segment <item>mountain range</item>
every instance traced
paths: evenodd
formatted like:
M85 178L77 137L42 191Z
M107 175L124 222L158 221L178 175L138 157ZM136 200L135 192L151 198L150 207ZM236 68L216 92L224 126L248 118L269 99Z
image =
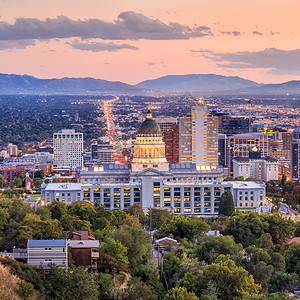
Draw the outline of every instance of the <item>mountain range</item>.
M280 95L289 94L300 95L300 81L291 81L279 84L262 84L236 76L225 76L213 74L201 74L171 75L165 76L151 80L146 80L135 85L131 85L118 81L110 81L102 79L88 78L63 78L41 79L28 75L0 74L0 94L69 94L103 94L107 93L126 94L142 94L155 92L164 93L176 92L177 93L201 93L206 94L257 95Z

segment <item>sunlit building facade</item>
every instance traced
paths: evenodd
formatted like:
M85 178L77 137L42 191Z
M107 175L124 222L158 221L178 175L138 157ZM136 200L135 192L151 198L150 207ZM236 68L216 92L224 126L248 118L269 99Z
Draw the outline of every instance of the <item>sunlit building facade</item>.
M162 134L158 124L153 119L149 111L146 119L141 125L138 130L136 141L134 145L134 155L131 165L109 164L97 167L82 168L79 172L79 183L74 184L74 196L72 192L72 184L67 187L62 184L60 192L52 188L51 184L42 186L41 191L42 200L47 204L51 202L54 195L61 201L67 201L66 193L70 194L69 199L80 196L81 200L89 201L98 205L103 205L109 209L125 209L136 203L140 203L145 212L150 208L163 208L168 209L176 214L180 214L204 216L218 216L221 195L228 189L232 192L236 206L243 210L255 210L265 208L265 183L243 182L242 186L235 182L223 182L222 169L217 168L197 168L195 163L168 164L165 157L165 145L162 138ZM80 193L77 184L81 185ZM249 193L252 197L245 197ZM64 193L64 199L60 194Z

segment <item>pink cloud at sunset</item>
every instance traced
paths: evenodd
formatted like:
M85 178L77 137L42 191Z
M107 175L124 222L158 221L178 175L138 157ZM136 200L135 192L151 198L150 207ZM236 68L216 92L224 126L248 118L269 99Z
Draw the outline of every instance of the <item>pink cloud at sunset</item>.
M97 0L66 0L62 1L30 0L0 0L0 51L1 73L28 74L42 78L59 77L92 77L110 80L118 80L133 84L143 80L171 74L212 73L224 75L234 75L265 83L275 83L300 78L300 30L298 14L300 2L295 0L282 1L276 0L247 1L223 0L202 1L190 0L186 1L172 0L154 1L118 0L107 1Z

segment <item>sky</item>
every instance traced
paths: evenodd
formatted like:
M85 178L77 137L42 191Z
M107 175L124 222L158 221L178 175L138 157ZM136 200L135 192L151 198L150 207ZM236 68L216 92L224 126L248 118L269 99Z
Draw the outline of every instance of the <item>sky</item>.
M300 80L300 0L145 0L0 0L0 73L15 74L26 74L42 78L81 77L91 77L134 84L145 80L167 75L194 74L218 74L228 76L237 76L263 83L279 83L291 80Z

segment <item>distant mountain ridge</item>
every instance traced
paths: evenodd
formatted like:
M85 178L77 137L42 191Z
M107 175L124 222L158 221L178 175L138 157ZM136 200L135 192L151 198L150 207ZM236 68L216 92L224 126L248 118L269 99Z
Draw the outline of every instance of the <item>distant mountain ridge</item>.
M244 79L237 76L225 76L213 74L188 74L186 75L170 75L151 80L147 80L140 83L135 86L139 88L156 89L173 91L186 92L214 92L232 90L238 90L246 88L255 88L261 85L253 81Z
M48 79L40 79L32 76L26 75L4 74L0 74L0 93L8 94L17 93L61 93L88 92L119 91L129 92L130 91L137 91L138 88L128 84L117 81L109 81L101 79L96 79L88 77L86 78L68 78L68 77L57 79L58 78Z
M279 84L262 84L236 76L225 76L213 74L201 74L171 75L165 76L151 80L146 80L135 85L131 85L118 81L110 81L102 79L97 79L89 77L83 78L72 78L66 77L62 78L42 79L27 75L3 74L0 73L0 94L83 94L109 94L113 93L118 94L149 94L149 92L166 93L174 92L181 93L199 93L215 95L272 95L295 94L300 95L300 81L291 81Z

